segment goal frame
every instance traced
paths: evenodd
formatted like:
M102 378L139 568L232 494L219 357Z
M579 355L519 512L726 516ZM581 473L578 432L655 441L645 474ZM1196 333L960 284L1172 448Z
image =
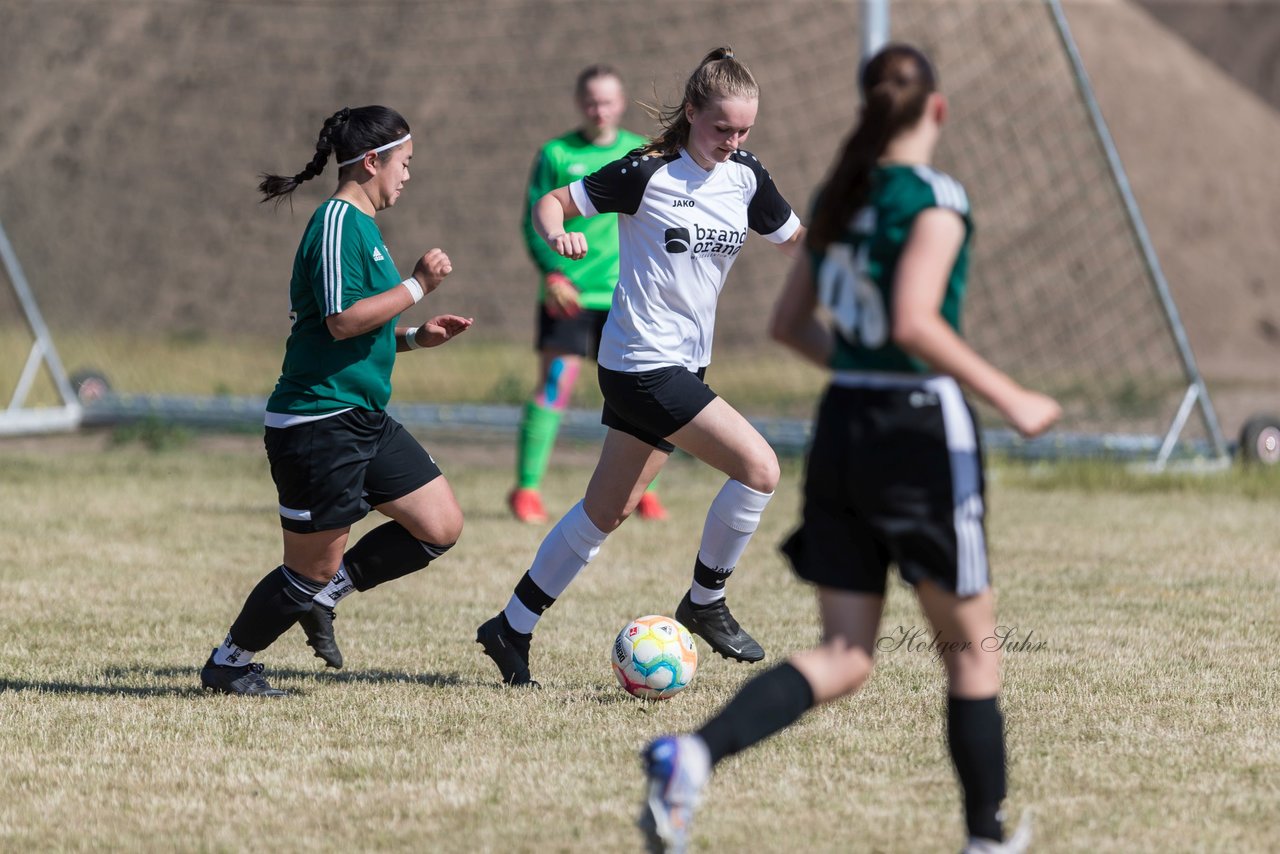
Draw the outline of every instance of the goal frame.
M1186 386L1181 402L1163 437L1155 437L1159 448L1151 465L1155 471L1165 470L1193 411L1198 411L1208 437L1210 456L1220 463L1229 461L1231 454L1202 374L1199 369L1182 321L1118 151L1096 98L1060 0L1039 0L1047 9L1072 70L1076 87L1087 111L1092 129L1106 158L1110 174L1121 197L1129 226L1138 245L1144 265L1180 359ZM890 40L892 0L860 0L861 58L859 67ZM1006 449L1017 448L1018 440L1008 431L990 431L991 446ZM1098 436L1098 448L1115 446L1115 436ZM1076 435L1071 444L1080 446L1091 444L1088 436Z
M0 436L12 436L75 431L83 421L83 409L62 365L51 335L44 321L16 253L1 222L0 224L0 257L32 338L32 344L5 409L0 412ZM58 406L29 407L27 400L42 366L46 368L62 403Z

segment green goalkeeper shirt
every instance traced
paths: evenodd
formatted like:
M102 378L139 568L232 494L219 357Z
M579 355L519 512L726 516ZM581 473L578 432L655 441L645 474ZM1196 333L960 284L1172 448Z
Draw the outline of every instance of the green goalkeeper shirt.
M530 176L523 223L526 246L532 259L543 275L553 271L563 272L581 292L581 303L586 309L609 310L619 274L619 255L616 214L607 214L589 218L574 218L565 222L565 230L585 233L589 252L583 259L575 261L556 254L535 231L531 216L533 204L546 193L576 181L647 143L645 137L620 128L614 143L608 146L599 146L589 141L577 130L548 141L538 153ZM539 300L545 299L545 281L540 288Z
M872 171L870 192L866 205L857 212L843 235L820 253L810 253L813 279L818 291L818 301L830 311L836 331L836 345L831 364L834 370L883 371L905 373L929 373L932 369L892 343L893 286L898 264L916 217L927 208L937 207L955 211L964 221L965 237L949 275L940 312L943 318L958 334L961 330L961 308L965 293L972 226L967 195L960 182L928 166L890 165L877 167Z
M396 346L394 333L397 317L378 328L345 340L334 340L324 319L345 310L359 300L388 290L402 282L374 219L345 201L330 198L314 213L305 230L295 258L290 291L292 324L280 377L267 405L267 412L301 416L321 415L351 408L382 412L389 401Z

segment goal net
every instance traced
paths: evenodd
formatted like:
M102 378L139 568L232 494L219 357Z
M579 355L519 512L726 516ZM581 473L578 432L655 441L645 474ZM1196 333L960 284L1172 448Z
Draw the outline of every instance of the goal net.
M436 310L474 315L478 323L465 340L403 361L394 383L401 404L507 407L510 425L534 383L533 322L537 278L520 242L525 178L538 145L576 124L570 92L578 68L605 60L623 72L632 101L678 102L683 81L708 48L731 43L763 88L759 116L748 143L802 215L856 116L860 5L846 0L657 0L639 5L580 0L453 0L381 4L359 53L367 68L325 61L352 32L346 3L232 4L203 11L204 37L187 36L184 4L139 2L129 17L113 17L82 0L75 19L125 51L182 58L172 72L128 77L44 74L39 85L63 88L40 103L78 113L104 137L129 143L75 150L82 182L98 181L112 216L66 203L56 184L19 228L33 259L33 288L71 373L90 368L107 377L118 401L133 395L199 400L205 412L250 412L273 386L287 329L288 275L296 242L312 209L332 190L332 169L298 192L293 215L256 204L254 172L301 170L323 119L341 104L388 103L407 115L417 140L413 184L379 223L402 269L431 245L446 247L456 273L430 301ZM977 222L963 332L981 353L1025 384L1058 397L1067 412L1058 431L1037 448L1048 453L1130 450L1149 455L1194 403L1209 417L1185 418L1182 440L1212 444L1211 409L1179 346L1177 318L1169 313L1054 16L1054 6L1041 0L894 0L890 38L916 43L934 58L953 110L936 164L966 185ZM792 427L799 443L825 377L766 339L767 318L790 262L757 238L742 252L722 294L710 384L750 417ZM38 62L49 22L30 1L18 4L10 27L16 62ZM22 123L29 112L14 108L15 124L1 134L49 139L58 165L60 137ZM574 401L585 414L600 402L588 371ZM634 102L625 125L649 133L653 124ZM11 339L18 324L4 324L0 342Z

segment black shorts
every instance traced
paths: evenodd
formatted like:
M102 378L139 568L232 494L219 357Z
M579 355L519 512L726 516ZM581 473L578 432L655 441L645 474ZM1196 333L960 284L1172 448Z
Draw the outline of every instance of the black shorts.
M442 475L431 455L394 419L385 413L353 409L338 415L285 428L266 427L264 440L273 480L277 488L282 528L301 534L347 527L362 519L375 506L403 497Z
M888 565L894 562L904 580L914 585L927 578L963 597L979 593L990 584L984 528L984 481L977 423L957 384L949 378L910 378L840 375L827 390L820 407L806 471L802 525L781 547L800 577L823 587L884 595Z
M676 447L665 438L692 421L717 395L702 381L707 368L701 368L695 372L680 366L667 367L641 372L617 372L598 366L598 382L604 398L602 422L605 426L622 431L669 454Z
M608 310L583 309L572 318L555 318L548 312L544 303L538 305L537 338L536 345L539 352L548 351L595 358L603 328L608 316Z

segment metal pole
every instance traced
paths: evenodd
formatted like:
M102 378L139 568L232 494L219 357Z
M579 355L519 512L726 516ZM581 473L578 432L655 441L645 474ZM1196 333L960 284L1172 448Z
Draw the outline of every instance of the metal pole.
M72 389L49 332L44 322L15 252L1 223L0 226L0 255L24 312L25 318L51 374L54 383L65 405L72 414L72 421L78 421L81 408L76 394ZM65 426L64 419L56 418L60 428Z
M1177 413L1165 437L1152 468L1157 472L1163 471L1172 453L1177 438L1180 434L1199 396L1199 387L1195 385L1190 385L1187 390Z
M889 8L890 0L860 0L861 46L860 68L890 40L890 15Z
M13 411L22 407L33 384L40 366L43 360L43 354L38 340L33 343L29 352L28 357L6 411Z
M1103 117L1059 0L1046 0L1055 20L1059 34L1075 73L1077 85L1092 120L1128 214L1157 295L1163 307L1188 379L1196 388L1202 417L1214 448L1221 457L1227 457L1229 452L1202 376L1198 368L1172 295L1156 254L1112 137Z

